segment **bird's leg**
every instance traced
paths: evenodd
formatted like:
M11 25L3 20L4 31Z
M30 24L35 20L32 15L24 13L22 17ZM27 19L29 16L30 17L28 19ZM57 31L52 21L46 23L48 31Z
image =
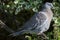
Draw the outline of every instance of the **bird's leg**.
M50 39L45 35L47 34L41 33L43 34L38 34L38 36L42 36L42 39Z
M50 39L45 35L47 34L42 33L42 34L45 38L46 39Z
M4 23L0 20L0 28L3 28L10 33L11 33L15 32L11 29Z

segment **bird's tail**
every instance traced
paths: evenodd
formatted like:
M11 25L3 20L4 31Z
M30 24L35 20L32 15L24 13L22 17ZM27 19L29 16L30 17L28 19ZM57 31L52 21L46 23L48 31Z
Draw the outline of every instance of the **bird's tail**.
M24 34L27 33L33 33L33 31L29 30L20 30L22 31L18 31L13 33L7 36L11 36L14 37L19 35L19 36Z

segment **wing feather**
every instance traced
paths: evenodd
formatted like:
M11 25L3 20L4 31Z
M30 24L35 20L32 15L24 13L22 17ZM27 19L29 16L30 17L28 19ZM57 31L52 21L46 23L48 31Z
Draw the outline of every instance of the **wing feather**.
M42 13L44 12L39 12L41 13L36 13L32 16L30 20L25 23L22 27L23 27L22 30L29 30L37 28L37 26L41 26L41 25L45 23L43 22L45 22L47 18L45 17L47 16Z

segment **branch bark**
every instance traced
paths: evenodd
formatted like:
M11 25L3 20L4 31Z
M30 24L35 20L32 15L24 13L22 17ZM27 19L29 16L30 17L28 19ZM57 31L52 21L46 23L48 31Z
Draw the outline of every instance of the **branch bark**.
M10 33L11 33L15 32L11 29L4 23L0 20L0 28L3 28Z

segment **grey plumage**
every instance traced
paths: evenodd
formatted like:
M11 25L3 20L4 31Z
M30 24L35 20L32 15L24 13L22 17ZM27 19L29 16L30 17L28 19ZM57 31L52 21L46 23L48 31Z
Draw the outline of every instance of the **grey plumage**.
M44 9L43 10L39 12L34 14L29 21L26 22L22 27L23 27L22 30L15 32L9 35L11 35L16 36L20 34L20 35L26 32L28 32L32 34L32 33L39 34L40 34L48 30L50 25L51 20L53 16L53 14L51 10L52 6L52 4L47 2L47 3L44 4Z

